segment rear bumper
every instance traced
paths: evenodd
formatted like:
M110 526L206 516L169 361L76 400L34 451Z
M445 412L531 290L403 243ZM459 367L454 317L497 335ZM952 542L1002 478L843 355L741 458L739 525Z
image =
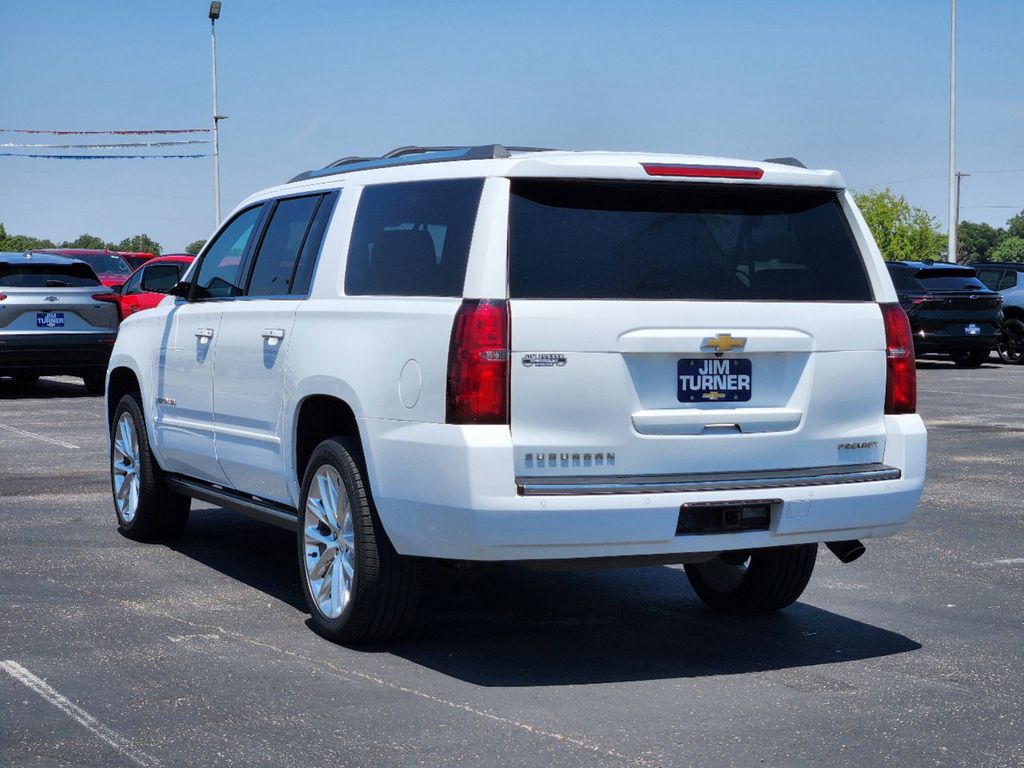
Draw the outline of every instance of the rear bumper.
M396 549L403 554L470 560L521 560L594 558L710 552L890 535L901 529L911 517L923 490L927 435L919 416L886 416L887 438L883 466L873 468L881 474L855 482L816 482L713 490L705 489L586 493L520 493L513 472L513 452L507 427L464 427L375 420L362 421L365 445L374 447L368 461L372 491L384 526ZM773 500L770 530L675 536L681 505L708 502L768 500Z
M963 336L950 336L936 335L925 337L915 337L915 353L921 354L930 353L949 353L968 350L992 350L996 348L1000 337L996 335L977 336L973 337Z
M44 333L0 334L0 375L27 372L43 375L72 374L106 370L116 336L116 330L106 333Z

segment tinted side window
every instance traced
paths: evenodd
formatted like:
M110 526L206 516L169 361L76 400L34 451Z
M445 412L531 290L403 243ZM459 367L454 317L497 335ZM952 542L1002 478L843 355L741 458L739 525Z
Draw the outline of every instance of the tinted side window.
M353 230L346 271L345 292L350 295L462 296L470 243L483 184L483 179L458 179L369 186L363 190Z
M127 280L122 289L122 295L130 295L139 292L143 273L143 270L139 270L134 273L132 277Z
M316 212L295 268L289 292L294 295L305 295L308 291L315 268L325 232L336 202L336 196L330 195L323 198Z
M161 263L145 267L142 271L141 289L145 292L154 292L165 293L177 283L180 277L180 264L170 263Z
M1003 274L1002 270L994 269L986 269L982 268L977 271L977 276L979 280L989 288L993 290L998 290L1000 279Z
M996 290L1003 290L1016 287L1019 272L1013 270L1007 270L999 281Z
M311 221L323 196L316 195L281 200L276 205L255 259L255 265L249 283L248 294L254 296L280 296L288 294L294 268L310 227Z
M241 213L217 236L204 255L195 280L194 296L199 299L232 297L241 294L241 281L244 255L262 210L262 205L258 205Z

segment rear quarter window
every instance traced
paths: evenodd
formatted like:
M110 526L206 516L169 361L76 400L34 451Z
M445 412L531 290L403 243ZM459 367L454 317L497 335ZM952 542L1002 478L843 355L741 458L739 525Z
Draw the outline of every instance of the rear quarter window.
M511 189L509 270L510 293L513 298L568 299L836 301L872 301L872 293L863 263L834 190L728 186L655 182L632 184L562 180L515 180Z
M368 186L362 190L352 234L345 276L345 292L349 295L385 295L462 297L469 249L483 185L483 179L454 179Z

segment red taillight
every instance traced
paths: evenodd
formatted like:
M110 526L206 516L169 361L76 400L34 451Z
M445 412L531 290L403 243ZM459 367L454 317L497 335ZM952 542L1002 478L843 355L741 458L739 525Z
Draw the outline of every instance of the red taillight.
M119 321L123 319L121 312L121 305L119 301L119 295L115 293L100 293L92 295L92 298L97 301L101 301L114 304L117 310L118 317Z
M507 424L509 419L508 401L509 381L509 315L506 302L491 300L465 300L457 312L453 325L450 345L447 388L447 423L460 424Z
M5 300L7 297L8 296L4 294L0 294L0 301Z
M762 178L764 174L763 169L751 167L715 166L679 164L656 164L646 163L641 165L649 176L661 176L711 178L739 179L758 180Z
M916 368L912 333L908 317L900 304L880 304L885 328L887 373L886 377L885 414L903 414L916 412Z

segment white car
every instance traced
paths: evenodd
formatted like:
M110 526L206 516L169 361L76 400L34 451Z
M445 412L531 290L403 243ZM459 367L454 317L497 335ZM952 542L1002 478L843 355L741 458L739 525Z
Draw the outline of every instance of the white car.
M114 501L121 532L137 540L173 536L187 523L191 497L248 513L294 531L304 591L317 630L334 639L365 640L394 636L410 624L423 565L431 559L469 561L574 561L581 565L681 563L700 598L726 611L769 612L796 601L811 575L819 541L847 562L864 551L858 539L891 535L908 523L923 490L927 436L916 408L915 369L909 326L873 238L838 173L781 162L751 162L701 157L485 147L406 148L377 159L349 158L254 195L226 220L169 299L123 323L110 363L107 390Z

